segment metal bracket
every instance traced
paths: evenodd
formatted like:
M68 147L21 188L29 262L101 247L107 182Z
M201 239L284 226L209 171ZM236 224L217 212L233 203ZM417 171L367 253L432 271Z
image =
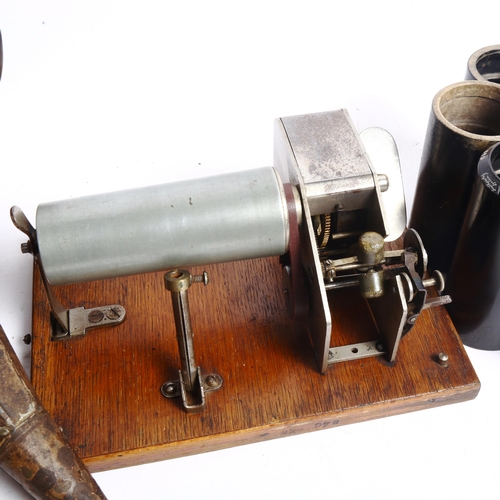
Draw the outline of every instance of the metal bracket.
M202 276L192 276L189 271L181 269L167 272L164 277L166 289L171 293L178 345L181 361L181 370L179 370L179 379L166 382L160 388L162 395L167 398L182 397L184 410L189 413L202 412L205 406L205 393L220 389L223 381L221 375L211 374L202 376L200 368L196 363L191 325L188 295L188 290L192 283L199 282L207 285L209 280L208 275L205 271Z
M337 347L333 347L329 349L328 362L330 364L377 356L384 355L386 351L382 342L375 340L376 341L371 341Z
M82 307L68 310L69 330L68 335L72 337L83 336L87 334L86 330L93 328L119 324L125 319L125 308L119 305L115 304L89 310Z
M367 301L380 334L386 346L386 354L387 361L391 362L395 361L400 341L405 332L404 330L407 325L408 311L409 310L405 295L403 283L400 274L390 279L384 295Z
M205 393L218 390L222 385L222 377L217 374L201 375L200 367L197 368L195 384L193 390L187 389L182 377L182 371L179 369L179 379L169 381L163 384L161 388L162 395L167 398L172 398L181 397L185 411L188 413L196 413L204 410L205 404Z
M36 231L23 212L19 207L13 206L10 212L12 221L17 228L29 237L28 242L20 246L23 253L32 253L35 263L38 267L51 310L50 318L51 326L51 340L62 340L86 335L87 329L120 324L125 318L125 308L119 305L108 305L90 309L86 309L82 307L67 310L58 299L51 284L47 280L39 254L37 240Z

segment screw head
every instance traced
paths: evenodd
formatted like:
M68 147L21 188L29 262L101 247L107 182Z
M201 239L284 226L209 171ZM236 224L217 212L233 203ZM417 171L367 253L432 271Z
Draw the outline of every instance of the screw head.
M175 397L178 393L177 387L175 383L176 382L167 382L162 385L161 390L162 395L167 398Z
M418 316L419 315L412 315L414 316L410 316L407 320L407 323L413 325L416 323Z
M101 321L104 317L104 313L100 310L98 309L94 309L89 313L87 318L89 322L93 323L97 323Z
M119 318L120 317L120 313L119 309L115 307L112 307L108 309L106 313L107 318L111 320L115 320Z
M438 354L438 362L440 365L445 366L447 365L449 360L449 356L445 353L442 352Z
M209 276L207 272L205 270L202 275L202 282L205 286L208 285L209 281Z
M21 252L24 254L28 253L32 254L33 252L33 246L30 240L29 240L26 242L21 244Z
M435 281L435 285L434 285L437 291L440 292L444 291L445 285L445 281L443 276L441 272L437 270L435 270L432 275L433 280Z
M214 390L216 390L221 387L222 383L222 379L219 375L215 374L208 374L204 379L205 384L206 388Z
M176 390L175 386L172 384L168 384L165 388L165 392L168 392L166 393L171 394L175 392Z

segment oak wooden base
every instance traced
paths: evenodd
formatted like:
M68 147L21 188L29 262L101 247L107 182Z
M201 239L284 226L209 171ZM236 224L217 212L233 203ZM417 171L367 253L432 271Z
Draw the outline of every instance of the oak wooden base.
M221 390L208 394L205 412L198 414L185 414L179 400L165 399L159 391L163 383L176 377L180 365L170 295L164 288L163 273L145 275L60 287L55 290L66 307L88 307L117 303L126 307L126 320L119 326L92 330L82 340L50 341L49 308L37 269L34 274L32 382L42 401L92 472L150 462L362 421L472 399L478 394L480 384L444 307L424 311L414 329L402 340L396 363L390 365L381 358L372 358L333 365L325 375L319 374L307 334L289 320L281 290L281 271L277 257L205 267L211 277L209 286L193 285L189 293L196 356L203 373L218 373L224 380ZM355 289L334 291L330 296L334 321L332 339L334 346L377 338L377 332L366 305ZM450 358L447 368L437 364L436 356L445 351ZM195 275L205 269L190 269Z

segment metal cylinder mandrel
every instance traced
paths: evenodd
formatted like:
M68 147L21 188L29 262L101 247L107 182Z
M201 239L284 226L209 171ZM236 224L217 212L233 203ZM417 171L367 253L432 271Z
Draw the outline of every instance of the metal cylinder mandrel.
M289 222L283 185L275 169L269 167L204 178L43 204L38 207L36 226L40 256L48 280L53 286L164 270L170 268L185 267L280 255L289 249Z

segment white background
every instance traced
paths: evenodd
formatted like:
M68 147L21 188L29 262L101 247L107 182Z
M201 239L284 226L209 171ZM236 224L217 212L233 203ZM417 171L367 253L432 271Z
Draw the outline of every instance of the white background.
M0 26L4 41L4 69L0 90L0 321L26 367L29 354L21 339L31 330L31 258L18 250L25 237L10 224L9 208L17 203L33 222L39 202L273 164L273 118L347 107L358 130L381 125L392 133L399 147L409 210L412 200L432 98L442 88L463 79L467 60L476 49L499 42L499 1L453 2L398 1L304 2L133 1L37 2L3 0L0 6ZM344 499L499 498L499 420L500 352L468 351L483 386L475 401L395 417L196 456L94 475L109 499L156 498L337 498ZM0 471L0 498L30 498L9 477Z

